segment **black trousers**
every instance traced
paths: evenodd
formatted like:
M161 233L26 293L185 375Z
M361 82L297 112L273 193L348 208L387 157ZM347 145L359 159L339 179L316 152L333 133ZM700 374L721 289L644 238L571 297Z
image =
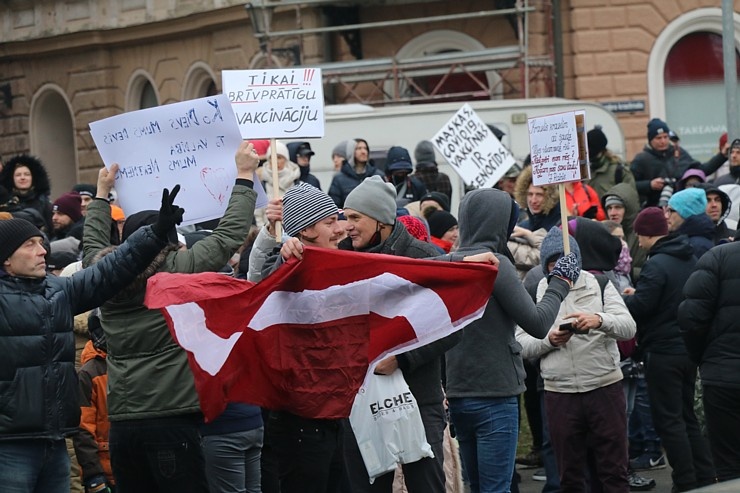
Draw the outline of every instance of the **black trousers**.
M709 440L719 482L740 477L740 389L704 385L704 391L703 400Z
M191 416L121 421L111 422L109 440L111 464L119 493L157 492L162 493L208 493L208 488L205 472L205 465L198 428L200 416Z
M277 459L280 493L339 493L342 480L342 469L338 467L342 446L342 420L316 419L303 418L286 412L270 411L265 431Z
M402 465L406 487L409 493L445 493L445 478L443 466L444 456L443 441L444 429L446 425L444 410L441 403L437 405L423 405L419 407L428 443L431 447L435 457L431 459L427 457L415 462ZM344 451L345 465L350 487L353 493L391 493L394 476L394 471L389 472L375 479L372 486L369 482L367 470L348 419L344 436Z
M660 438L668 460L672 468L672 478L676 490L683 491L714 482L715 472L708 444L701 432L696 416L693 409L695 384L697 369L696 365L690 361L688 355L667 355L650 352L647 356L646 367L646 379L654 426Z

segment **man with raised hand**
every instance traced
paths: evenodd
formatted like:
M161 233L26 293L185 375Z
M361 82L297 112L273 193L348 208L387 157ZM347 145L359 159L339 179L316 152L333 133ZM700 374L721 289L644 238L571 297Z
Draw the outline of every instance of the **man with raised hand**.
M111 460L118 492L208 492L198 429L202 417L187 354L172 338L162 313L158 310L149 310L143 304L147 279L158 272L194 273L220 270L244 241L252 222L256 198L252 178L259 159L250 143L244 141L235 155L237 176L227 208L214 232L188 250L180 250L176 242L163 248L144 273L113 299L101 306L101 320L108 346L110 445ZM114 164L109 173L102 173L97 186L97 198L88 206L84 234L84 265L90 265L110 251L111 212L107 198L114 183L117 168ZM156 211L142 211L129 216L123 227L123 239L127 238L140 227L158 220ZM166 233L175 236L173 228Z
M52 493L69 492L70 483L70 462L64 438L77 432L80 422L80 408L78 404L78 383L75 367L75 341L73 331L73 317L103 303L128 285L144 270L167 243L167 232L182 220L183 210L173 203L179 189L178 185L171 194L165 189L157 219L152 225L138 231L116 250L94 266L70 277L59 277L47 274L42 231L23 219L0 220L0 343L4 351L0 364L0 450L0 490L21 493L45 492Z

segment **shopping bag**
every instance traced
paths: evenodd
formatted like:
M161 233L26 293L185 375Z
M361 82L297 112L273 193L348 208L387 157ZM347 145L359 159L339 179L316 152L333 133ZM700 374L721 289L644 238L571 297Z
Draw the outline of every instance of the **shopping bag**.
M411 463L426 457L435 457L427 441L419 407L399 369L389 375L380 375L370 374L356 396L349 419L371 482L376 478L395 469L397 463Z

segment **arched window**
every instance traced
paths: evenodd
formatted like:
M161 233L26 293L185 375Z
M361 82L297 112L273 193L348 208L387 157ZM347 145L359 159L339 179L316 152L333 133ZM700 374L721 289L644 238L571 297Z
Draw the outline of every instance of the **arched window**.
M721 34L702 31L688 34L681 38L669 51L664 70L666 109L666 118L670 128L679 136L681 145L696 159L704 161L717 152L718 146L718 138L726 129L726 97L724 83L723 49ZM740 75L740 58L736 49L736 65Z
M499 74L494 70L465 73L461 72L452 72L444 74L417 76L412 80L424 93L429 94L434 91L438 96L435 102L450 101L461 101L499 99L503 98L503 87ZM405 44L394 57L398 60L422 59L427 56L461 52L479 51L485 49L484 45L467 34L451 30L435 30L420 35ZM401 80L399 89L402 97L413 97L419 94L419 89ZM386 94L393 94L393 82L389 80L386 84L385 90ZM451 96L445 99L444 94L466 94L461 97ZM486 87L491 89L492 94L487 91Z
M70 191L77 181L77 169L76 146L74 136L74 122L71 107L63 91L57 86L49 84L39 89L32 99L30 117L30 135L31 153L37 156L45 166L48 173L52 187L52 200L62 194Z
M218 92L215 82L215 75L208 65L202 62L196 62L189 69L185 76L185 84L183 90L182 100L198 99L203 97L216 95Z
M721 42L722 26L722 10L718 8L698 8L690 11L676 18L666 26L657 37L650 53L647 70L650 117L664 118L672 130L678 134L682 144L696 160L704 161L717 151L719 135L726 130L726 116L724 88L717 79L717 69L723 74ZM735 45L740 47L740 15L735 12L733 20L735 28ZM702 43L703 47L694 49L690 46L692 40ZM688 57L686 62L682 61L682 57Z
M138 70L132 76L129 83L126 100L126 111L131 111L159 106L159 99L155 88L148 74L142 70Z

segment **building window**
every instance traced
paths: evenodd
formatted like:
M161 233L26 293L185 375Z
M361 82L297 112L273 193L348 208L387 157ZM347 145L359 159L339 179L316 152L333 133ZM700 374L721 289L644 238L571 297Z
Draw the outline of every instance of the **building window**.
M669 127L677 133L680 139L680 145L685 149L697 160L705 161L717 152L719 136L726 130L725 117L726 117L722 36L715 32L699 31L685 35L671 47L666 60L663 73L665 86L666 118ZM740 70L740 58L736 49L736 65Z
M148 108L159 106L159 98L156 89L149 76L144 70L137 70L130 78L126 99L126 111L133 111Z

